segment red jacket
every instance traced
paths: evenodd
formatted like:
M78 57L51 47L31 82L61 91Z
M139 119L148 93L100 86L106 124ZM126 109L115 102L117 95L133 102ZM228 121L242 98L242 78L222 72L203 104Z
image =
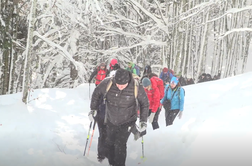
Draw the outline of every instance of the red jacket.
M151 89L149 90L145 89L145 91L148 97L149 101L149 110L150 108L152 112L156 112L160 104L160 94L159 90L157 86L157 84L155 80L150 79L151 81Z
M96 81L95 84L97 85L105 78L107 73L107 69L105 67L105 70L103 70L98 67L97 72L96 79L95 77Z

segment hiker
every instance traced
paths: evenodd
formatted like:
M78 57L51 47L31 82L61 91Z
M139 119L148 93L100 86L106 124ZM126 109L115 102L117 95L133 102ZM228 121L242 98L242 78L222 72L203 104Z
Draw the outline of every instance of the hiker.
M184 107L184 98L185 92L183 88L180 85L179 81L177 77L172 77L170 84L166 86L165 91L165 93L163 98L160 102L162 107L162 104L165 110L165 112L166 126L171 125L172 125L175 118L178 114L179 120L182 116L182 114Z
M108 74L108 70L106 69L106 65L103 61L92 73L88 81L90 84L91 82L91 81L96 74L95 80L96 79L95 83L96 87Z
M163 68L162 72L160 74L159 79L160 77L163 81L165 85L167 82L170 82L171 78L174 76L171 71L170 69L169 71L169 69L165 67L166 68Z
M199 76L198 81L197 83L206 82L207 81L206 78L206 73L203 73Z
M160 105L160 91L157 85L156 79L152 77L151 79L150 79L146 77L142 80L142 84L148 97L149 103L150 104L149 109L149 121L152 125L153 129L154 130L159 128L158 122L158 118L160 111L159 107ZM164 90L165 89L161 90L164 91ZM141 134L144 135L144 133ZM163 85L163 82L162 83Z
M149 105L147 96L142 86L141 85L135 86L137 85L130 72L126 70L122 69L118 69L114 77L109 77L103 80L95 89L93 93L90 106L91 110L89 113L89 117L91 121L96 116L100 98L103 98L106 105L105 117L104 122L106 125L106 136L104 148L105 150L104 155L108 160L110 165L115 166L125 166L126 156L127 143L129 136L132 131L128 130L134 126L137 119L137 108L140 108L139 131L145 131L147 126L147 121L148 111ZM136 86L137 88L137 97L136 94Z
M120 66L117 60L116 59L112 59L109 66L110 66L109 71L109 77L111 77L115 75L116 69L117 71L120 67Z
M129 62L128 65L129 66L125 69L127 70L134 74L138 75L140 78L140 69L137 65L132 62Z
M158 77L159 76L154 73L153 74L150 66L151 65L147 65L144 70L143 75L140 81L141 84L144 77L145 78L146 77L150 79L151 78L154 76Z

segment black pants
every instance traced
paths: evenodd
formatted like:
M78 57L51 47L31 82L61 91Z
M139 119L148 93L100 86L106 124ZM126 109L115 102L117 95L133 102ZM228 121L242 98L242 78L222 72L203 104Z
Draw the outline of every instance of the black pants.
M107 133L106 144L105 143L106 151L106 157L108 158L109 162L110 165L117 166L125 166L126 157L127 153L127 144L126 146L130 133L132 132L128 131L129 126L132 126L135 122L130 123L125 125L120 126L116 126L107 121L107 130L106 128Z
M156 111L152 124L153 130L154 130L159 128L158 119L159 115L161 111L158 107L157 113ZM149 110L149 116L151 114L151 110Z
M104 124L105 112L105 104L103 102L103 98L102 96L99 100L99 106L96 118L95 119L98 125L98 129L99 133L97 149L98 151L98 159L104 159L105 157L105 147L104 147L106 142L106 138L107 134L106 129L106 125Z
M98 152L98 158L105 158L105 154L106 152L105 153L106 134L107 136L106 132L107 134L106 129L106 125L104 123L104 119L102 119L98 118L97 121L99 133L98 142L97 148Z
M171 125L172 125L175 118L179 112L179 110L177 109L175 110L165 110L165 114L166 126Z

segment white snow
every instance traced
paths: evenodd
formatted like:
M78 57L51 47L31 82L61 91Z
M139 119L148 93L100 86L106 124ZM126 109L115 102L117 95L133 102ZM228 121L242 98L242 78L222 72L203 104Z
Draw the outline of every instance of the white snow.
M144 138L144 149L145 159L141 160L142 150L141 139L137 141L133 141L133 135L129 136L126 166L136 166L140 165L149 166L218 166L238 166L236 165L248 166L252 166L252 160L251 156L252 152L252 105L251 101L252 97L252 71L244 74L220 80L192 85L184 87L186 92L184 112L181 120L177 118L172 126L165 127L164 114L164 109L161 113L160 118L160 129L153 131L151 126L148 122L147 134ZM108 166L106 158L101 165L96 161L98 129L96 128L89 156L83 156L89 125L88 115L90 102L89 95L89 88L88 84L84 84L74 89L40 89L30 93L30 101L28 105L21 103L22 93L0 96L0 166L103 166ZM90 88L92 93L94 87L93 83Z

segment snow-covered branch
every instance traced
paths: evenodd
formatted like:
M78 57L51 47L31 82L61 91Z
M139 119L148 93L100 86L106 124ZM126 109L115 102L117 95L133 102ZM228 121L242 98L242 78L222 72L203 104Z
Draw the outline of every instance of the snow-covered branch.
M237 29L233 29L229 31L228 31L224 34L220 35L219 39L220 38L221 39L232 33L237 32L243 32L248 31L252 32L252 28L239 28Z

